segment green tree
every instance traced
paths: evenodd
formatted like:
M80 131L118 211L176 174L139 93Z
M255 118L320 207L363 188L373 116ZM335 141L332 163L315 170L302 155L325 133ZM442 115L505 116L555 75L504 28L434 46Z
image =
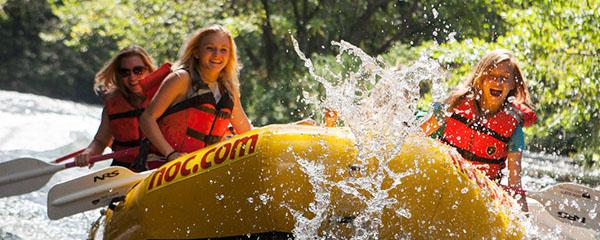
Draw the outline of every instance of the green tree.
M212 23L218 23L224 25L234 32L239 49L239 55L244 67L241 72L242 90L242 100L248 113L257 125L279 122L288 122L308 115L302 103L298 101L306 71L292 49L290 35L295 36L304 52L310 56L314 54L327 55L334 53L329 41L344 39L364 49L370 54L377 55L385 52L398 41L415 45L432 38L444 41L452 28L462 29L457 38L476 36L492 40L504 29L501 17L496 13L494 1L485 1L479 4L466 4L462 1L419 1L409 2L386 0L351 1L347 0L274 1L270 0L252 1L203 1L201 5L196 1L140 1L136 0L117 2L104 0L83 2L68 0L53 4L54 13L61 18L61 33L54 38L61 39L69 46L85 48L96 43L85 40L86 36L97 35L113 39L121 47L134 42L145 47L161 62L175 59L178 50L186 36L199 28ZM479 19L486 24L478 24Z
M45 40L44 32L58 30L57 25L60 19L53 14L49 4L45 1L34 0L22 1L7 0L2 5L2 14L0 14L0 70L0 83L3 89L22 91L59 98L99 103L98 98L93 94L92 89L94 73L103 60L107 58L111 42L103 42L104 39L92 36L87 40L97 42L84 49L73 49L59 42Z

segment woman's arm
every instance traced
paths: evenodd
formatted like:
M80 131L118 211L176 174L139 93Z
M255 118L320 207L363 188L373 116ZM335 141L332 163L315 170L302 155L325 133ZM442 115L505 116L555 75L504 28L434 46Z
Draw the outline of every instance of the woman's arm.
M75 159L75 164L80 167L87 166L91 167L94 165L89 163L89 159L93 156L98 155L102 153L106 147L110 145L113 139L112 134L110 130L108 114L105 107L102 112L101 121L98 129L92 141L84 151L79 155Z
M521 169L522 169L521 165L522 153L520 152L509 152L507 159L507 166L509 174L508 177L508 186L512 189L522 190L521 175ZM528 212L528 207L526 199L526 194L525 196L524 191L517 200L521 207L524 212Z
M143 133L164 156L167 156L174 151L174 148L167 142L158 125L157 120L167 109L172 103L182 101L186 96L191 83L189 76L186 71L178 71L179 74L173 73L168 75L159 88L157 93L147 107L140 117L140 128ZM173 155L180 156L177 154L170 154ZM172 160L175 157L170 156Z
M431 106L431 108L429 112L425 114L422 112L416 112L416 118L419 119L423 118L424 120L420 125L420 127L426 136L435 137L440 137L436 135L440 135L445 127L445 105L435 102Z
M252 125L251 125L247 116L241 104L241 102L239 96L234 96L234 107L232 111L231 123L234 128L238 134L239 134L243 133L252 129Z

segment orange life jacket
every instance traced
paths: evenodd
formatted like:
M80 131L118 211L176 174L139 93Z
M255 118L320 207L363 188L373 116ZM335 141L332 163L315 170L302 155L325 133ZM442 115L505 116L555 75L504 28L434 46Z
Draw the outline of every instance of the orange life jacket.
M500 170L505 167L505 163L508 153L508 144L515 130L518 125L529 126L535 122L536 116L532 110L524 105L516 104L508 104L499 112L492 116L486 117L480 116L477 104L472 98L466 98L459 103L454 109L452 114L447 120L442 139L446 143L456 148L459 153L466 159L470 161L477 167L483 171L491 179L498 179L500 176Z
M104 99L105 108L107 112L109 120L109 126L114 139L111 147L112 151L117 151L133 147L138 147L143 136L139 127L139 117L143 112L145 108L156 92L162 81L170 72L170 64L166 63L145 78L140 83L144 92L144 100L139 107L135 107L124 97L122 93L118 91L114 91L106 95ZM130 167L139 151L132 151L131 154L118 159L114 159L112 165Z
M169 144L178 152L192 152L219 141L224 135L228 129L234 104L232 97L225 91L218 103L216 101L211 91L206 83L200 81L197 84L198 88L189 98L168 108L163 115L159 118L158 123L162 133Z
M139 128L138 118L144 110L143 108L146 104L146 100L139 108L133 107L120 92L115 91L105 98L105 110L108 114L110 130L113 136L113 142L111 147L113 151L117 151L138 146L141 139L142 134ZM121 158L113 160L113 165L124 166L129 166L133 161L138 152L135 151L130 154Z

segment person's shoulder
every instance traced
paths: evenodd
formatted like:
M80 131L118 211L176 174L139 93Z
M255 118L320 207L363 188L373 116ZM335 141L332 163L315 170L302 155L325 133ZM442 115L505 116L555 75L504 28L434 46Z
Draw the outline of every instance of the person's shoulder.
M166 77L165 81L188 81L191 79L190 74L187 70L183 69L177 69L173 71Z
M110 101L124 96L118 88L110 88L112 89L108 89L101 94L102 99L106 102L106 101Z

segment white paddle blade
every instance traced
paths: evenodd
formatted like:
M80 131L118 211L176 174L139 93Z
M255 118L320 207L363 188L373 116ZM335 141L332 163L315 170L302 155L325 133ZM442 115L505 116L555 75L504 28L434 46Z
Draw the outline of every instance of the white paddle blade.
M46 185L50 178L57 172L65 168L63 165L58 165L50 164L41 160L33 158L21 158L1 163L0 164L0 198L28 193L39 189Z
M544 189L540 192L527 194L528 196L540 202L551 215L562 222L569 223L575 226L585 227L596 231L600 231L600 207L600 191L587 187L571 183L562 183Z
M570 240L594 240L596 233L594 230L582 227L572 225L570 222L563 222L553 216L547 211L545 209L543 205L537 201L530 198L528 198L527 201L529 209L529 215L532 222L536 227L537 225L538 230L542 235L540 236L548 236L555 234L559 231L561 239Z
M130 189L138 182L149 175L150 171L143 173L135 173L124 167L108 167L96 172L53 186L48 193L47 209L49 218L54 220L73 215L82 212L109 205L112 199L119 197L125 196Z

